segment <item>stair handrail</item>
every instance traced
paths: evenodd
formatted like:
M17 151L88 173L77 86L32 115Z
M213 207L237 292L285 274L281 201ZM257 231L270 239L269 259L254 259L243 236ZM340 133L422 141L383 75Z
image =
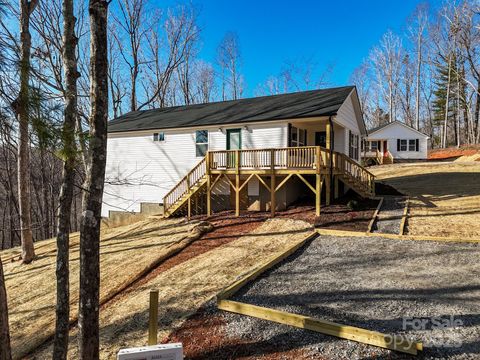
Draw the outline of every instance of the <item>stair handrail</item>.
M343 163L340 167L340 170L344 173L350 176L357 181L363 184L368 191L373 195L375 194L375 175L374 175L364 167L359 164L349 157L342 153L337 153L343 161ZM346 166L347 163L350 166Z
M194 186L197 185L206 174L206 156L196 165L181 179L177 183L163 198L164 212L166 212L183 196Z

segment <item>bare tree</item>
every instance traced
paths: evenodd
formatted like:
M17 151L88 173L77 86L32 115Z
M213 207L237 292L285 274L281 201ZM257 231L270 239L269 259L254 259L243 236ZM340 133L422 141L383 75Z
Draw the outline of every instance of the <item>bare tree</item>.
M80 359L99 359L99 301L100 269L99 258L101 214L102 200L105 176L108 106L108 36L107 19L109 0L90 0L89 4L91 45L90 50L91 61L90 70L91 96L91 105L89 150L89 166L84 187L85 189L80 230L80 286L79 309L79 349Z
M396 119L396 115L398 98L398 86L401 68L402 54L403 51L401 39L391 31L388 31L382 38L379 46L374 48L370 58L372 62L372 66L376 69L377 79L377 84L382 92L384 93L388 106L390 122Z
M217 48L217 61L220 67L221 78L222 96L222 100L233 99L237 99L241 97L243 92L243 78L240 71L241 57L239 41L238 35L233 32L227 32ZM228 90L231 95L226 95Z
M198 89L198 94L199 102L203 103L207 103L212 100L213 94L215 87L215 73L212 65L201 61L196 63L196 81Z
M65 97L64 120L62 132L64 165L63 170L63 179L60 192L57 229L57 256L56 273L57 281L56 304L56 329L54 341L53 359L66 359L68 351L68 337L70 306L69 285L69 240L71 211L74 191L76 147L75 140L75 132L77 112L77 79L80 75L77 69L76 47L78 42L75 32L74 0L63 0L63 17L64 21L63 38L63 46L64 70L66 83L65 90Z
M192 46L198 39L199 30L196 24L195 10L185 6L181 6L169 11L163 29L165 33L166 51L162 52L162 39L158 30L152 28L147 37L147 48L150 53L148 57L151 60L147 62L148 70L143 83L143 87L146 94L146 98L138 108L140 110L145 107L150 106L164 107L167 106L167 100L172 83L172 78L179 66L185 62L186 57Z
M123 0L119 2L120 8L120 16L113 15L113 19L117 29L121 29L126 35L126 41L121 37L122 35L115 31L111 32L117 43L119 51L129 70L130 76L130 111L137 111L137 81L142 63L141 58L141 47L145 38L147 33L151 29L148 25L148 16L145 10L145 0Z
M30 112L30 83L29 85L30 71L31 37L30 30L30 18L38 3L38 0L20 0L20 27L21 31L20 36L21 49L20 62L20 91L17 102L14 106L19 120L18 172L18 192L19 200L22 252L22 262L29 263L33 260L35 255L31 225L30 182L29 120Z
M415 91L415 127L418 131L420 128L420 96L421 76L423 57L425 37L425 33L428 25L428 4L421 4L417 6L411 19L409 29L410 37L415 45L416 60Z

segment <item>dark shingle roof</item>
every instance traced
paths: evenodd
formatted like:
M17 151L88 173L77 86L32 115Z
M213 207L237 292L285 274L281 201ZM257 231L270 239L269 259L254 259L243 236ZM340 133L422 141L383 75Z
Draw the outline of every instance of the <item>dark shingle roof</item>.
M109 122L108 129L110 133L127 131L195 127L207 125L221 125L256 122L261 121L335 115L342 104L354 88L353 86L342 87L269 96L185 106L180 106L149 110L131 112Z

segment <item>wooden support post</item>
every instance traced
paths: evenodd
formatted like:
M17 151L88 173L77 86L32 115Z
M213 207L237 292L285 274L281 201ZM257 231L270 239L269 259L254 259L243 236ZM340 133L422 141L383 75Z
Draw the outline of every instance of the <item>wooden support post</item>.
M236 216L240 216L240 176L241 175L237 174L235 176L235 207L236 205L235 214Z
M325 179L326 185L326 205L330 205L331 201L331 187L330 174L328 174Z
M274 149L272 149L271 152L271 182L270 186L271 200L271 214L272 218L275 217L276 200L275 195L276 197L275 190L276 186L275 181L275 156Z
M158 290L150 290L149 309L149 326L148 345L157 345L158 323L158 294L159 296Z
M235 214L236 216L240 216L240 154L239 150L236 150L235 153Z
M320 216L321 200L321 192L322 184L321 175L317 173L316 176L316 194L315 192L316 199L316 203L315 201L316 207L316 216Z
M207 215L209 218L211 215L211 175L208 174L207 177Z
M210 160L211 156L209 151L207 151L205 159L206 159L206 165L207 187L207 191L206 195L207 199L207 217L211 216L211 179L210 164Z

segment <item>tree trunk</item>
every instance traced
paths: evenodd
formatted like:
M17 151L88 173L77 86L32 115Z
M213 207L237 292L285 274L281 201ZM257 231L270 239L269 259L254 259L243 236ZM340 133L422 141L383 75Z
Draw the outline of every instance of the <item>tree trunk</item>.
M445 107L445 115L443 128L442 137L442 147L445 148L447 147L447 133L448 117L450 96L451 68L451 55L449 56L448 67L448 77L446 94Z
M0 257L0 360L11 360L11 354L10 339L9 330L8 313L8 309L6 289L4 276L3 271L3 265Z
M420 126L420 87L421 68L422 56L422 37L419 33L417 47L418 50L417 57L416 82L416 105L415 122L415 126L416 130L419 130Z
M77 68L76 47L78 40L75 34L74 0L63 0L63 16L64 20L63 41L63 55L66 86L64 116L64 122L62 132L62 139L64 143L64 151L65 161L63 167L63 178L60 191L57 219L57 257L56 272L57 282L56 305L56 328L53 352L53 359L66 359L68 352L68 338L70 306L69 287L69 236L71 225L71 211L74 188L76 149L75 134L77 111L77 79L79 75Z
M35 255L34 251L33 240L31 225L30 187L29 140L29 84L31 41L31 37L29 29L30 17L36 6L38 0L20 0L20 40L21 44L20 67L20 91L16 106L19 122L18 166L18 189L21 235L22 259L23 263L30 263L33 259Z
M90 360L99 358L99 287L100 283L99 244L102 200L105 174L107 130L108 100L107 16L108 10L108 0L90 0L89 6L91 42L90 51L90 83L91 105L89 149L89 168L86 175L82 215L80 229L80 288L79 311L79 351L80 359L86 359Z

